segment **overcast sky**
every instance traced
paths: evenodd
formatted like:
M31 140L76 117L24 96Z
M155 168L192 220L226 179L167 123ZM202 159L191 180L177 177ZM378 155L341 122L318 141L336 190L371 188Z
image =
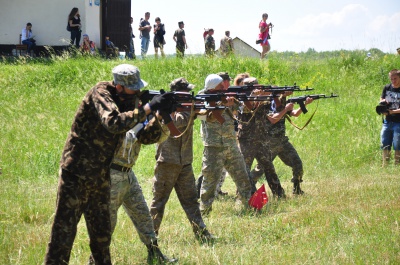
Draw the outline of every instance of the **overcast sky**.
M385 52L395 53L400 44L400 0L328 0L324 1L310 0L250 0L246 1L230 0L211 0L189 1L176 0L158 1L140 1L132 0L132 12L136 54L140 55L140 44L138 26L140 18L144 18L144 14L147 10L151 13L150 20L152 26L156 17L160 17L166 28L166 41L165 50L167 54L175 53L175 43L172 38L174 31L178 28L177 21L184 21L187 42L189 47L187 53L204 53L204 46L202 35L205 28L213 28L215 32L216 48L219 48L219 41L224 35L225 30L231 30L231 36L240 38L260 51L260 46L255 44L258 34L258 26L262 13L269 13L268 22L272 22L274 26L272 31L271 50L301 52L313 47L316 51L325 51L345 49L349 50L377 48ZM151 33L151 41L148 54L154 54L153 35Z

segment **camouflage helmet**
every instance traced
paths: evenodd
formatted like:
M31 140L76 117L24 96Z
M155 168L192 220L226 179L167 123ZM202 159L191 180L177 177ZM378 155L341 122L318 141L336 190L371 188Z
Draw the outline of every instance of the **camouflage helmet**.
M114 79L114 84L116 85L118 84L132 90L139 90L144 87L147 86L147 82L146 82L140 78L140 72L138 68L132 65L128 64L121 64L115 67L114 67L112 71Z
M187 91L188 90L192 90L194 87L194 85L189 83L185 78L181 77L176 79L175 79L170 83L170 87L171 91L179 91L183 90Z

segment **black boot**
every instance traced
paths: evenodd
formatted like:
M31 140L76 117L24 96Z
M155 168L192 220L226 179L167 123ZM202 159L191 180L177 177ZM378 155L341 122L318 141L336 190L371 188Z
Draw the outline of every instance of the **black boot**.
M208 231L208 230L204 228L197 231L193 231L195 232L195 236L198 241L203 244L213 244L217 238Z
M178 261L178 259L172 258L170 258L164 255L159 248L158 245L157 241L154 241L153 244L146 245L148 252L147 263L152 265L155 264L161 264L174 263Z
M272 185L271 189L274 197L277 197L279 199L285 199L286 197L285 191L281 185L280 183L278 184L276 184Z
M298 195L303 195L304 193L305 192L301 190L300 185L300 181L294 181L293 184L293 194Z

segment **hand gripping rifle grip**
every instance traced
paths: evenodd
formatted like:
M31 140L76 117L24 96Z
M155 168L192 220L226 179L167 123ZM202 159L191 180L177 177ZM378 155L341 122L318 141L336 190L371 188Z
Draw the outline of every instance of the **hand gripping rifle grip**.
M178 128L177 128L173 122L171 117L170 114L164 111L160 111L160 115L161 115L165 123L169 130L171 135L175 137L181 134L181 133ZM162 88L160 91L160 94L164 94L165 92Z

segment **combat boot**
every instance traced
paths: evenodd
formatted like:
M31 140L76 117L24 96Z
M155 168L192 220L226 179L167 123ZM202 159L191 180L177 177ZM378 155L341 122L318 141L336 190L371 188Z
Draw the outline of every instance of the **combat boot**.
M300 186L300 182L298 181L294 181L293 184L293 194L298 195L303 195L304 193L305 192L301 190Z
M383 150L383 157L382 155L383 162L382 167L384 167L388 166L390 159L390 150Z
M286 197L285 191L281 185L280 183L278 184L274 184L271 189L273 194L273 197L277 197L279 199L285 199Z
M152 265L155 264L163 264L174 263L178 261L178 259L172 258L170 258L163 254L159 248L158 245L157 241L154 241L153 244L150 244L146 245L148 252L147 263Z
M218 237L216 237L210 233L207 229L203 228L203 229L195 231L195 236L198 241L203 244L210 244L214 243L217 238Z
M394 159L395 159L394 164L395 165L400 165L400 151L395 150Z

